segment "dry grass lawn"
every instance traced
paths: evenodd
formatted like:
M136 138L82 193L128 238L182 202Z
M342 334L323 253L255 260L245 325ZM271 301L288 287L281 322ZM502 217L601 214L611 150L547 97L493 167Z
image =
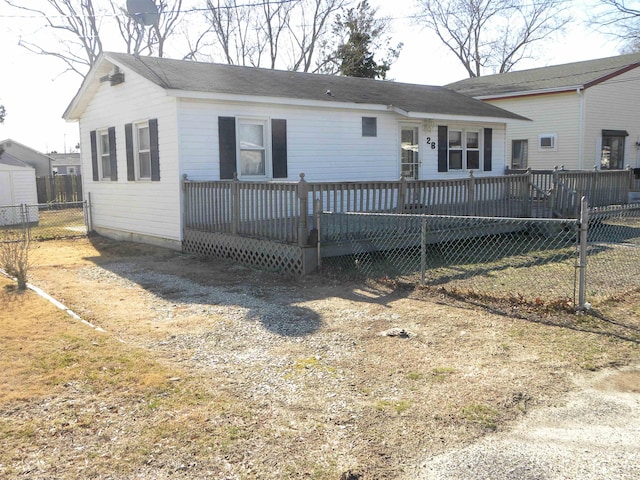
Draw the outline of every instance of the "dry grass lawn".
M478 299L457 299L433 291L386 283L365 283L325 273L301 279L284 278L219 261L200 259L157 248L96 238L40 242L33 251L30 280L104 332L77 321L31 291L19 292L10 280L0 277L0 370L0 478L89 478L336 479L411 479L424 460L509 425L533 408L563 403L563 394L573 387L572 378L599 369L639 363L640 355L640 291L620 301L599 305L593 314L576 314L539 305L516 304L481 306Z

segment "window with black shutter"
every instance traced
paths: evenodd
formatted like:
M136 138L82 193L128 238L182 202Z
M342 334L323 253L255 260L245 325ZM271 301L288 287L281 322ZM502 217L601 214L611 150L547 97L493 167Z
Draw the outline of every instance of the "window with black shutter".
M272 119L269 123L267 119L252 118L218 117L218 126L220 179L233 179L235 174L240 180L260 180L274 178L287 178L288 174L287 131L287 121L283 119Z

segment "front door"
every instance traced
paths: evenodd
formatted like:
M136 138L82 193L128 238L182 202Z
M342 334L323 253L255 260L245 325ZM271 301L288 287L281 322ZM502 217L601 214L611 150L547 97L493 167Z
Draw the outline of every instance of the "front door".
M625 131L603 131L602 142L601 165L601 169L624 169L624 149L626 136L629 134Z
M419 128L415 126L401 126L401 173L406 179L415 180L419 179L419 167L420 163L419 158L419 141L418 136Z

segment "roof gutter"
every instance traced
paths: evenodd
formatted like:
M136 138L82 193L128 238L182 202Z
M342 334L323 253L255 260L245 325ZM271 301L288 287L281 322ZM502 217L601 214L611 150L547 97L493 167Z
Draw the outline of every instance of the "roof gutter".
M539 95L572 92L578 89L584 89L584 85L575 85L571 86L567 86L545 89L518 91L509 92L500 94L482 95L474 96L472 97L481 100L506 99L516 97L534 96Z
M451 121L466 121L488 123L499 123L511 121L532 121L526 117L518 116L520 118L506 117L478 116L446 114L431 112L411 112L392 105L388 105L387 109L405 117L415 119L432 119L436 118L440 120Z
M255 95L246 95L214 92L188 91L177 89L164 89L166 95L178 98L192 100L212 100L226 102L238 102L260 104L272 104L283 105L282 99L285 97L279 97ZM286 97L287 99L287 105L326 108L349 108L378 111L388 109L384 105L364 103L358 103L336 100L334 96L330 101Z

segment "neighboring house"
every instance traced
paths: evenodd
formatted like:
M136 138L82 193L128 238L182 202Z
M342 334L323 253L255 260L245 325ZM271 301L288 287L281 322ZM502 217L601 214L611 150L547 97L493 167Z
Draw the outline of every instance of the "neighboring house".
M19 224L25 220L29 222L34 222L38 220L37 197L36 187L35 170L10 154L5 152L0 155L0 226ZM28 205L28 207L24 207L20 205Z
M181 180L185 174L191 180L220 180L237 178L241 181L298 181L302 172L308 181L398 180L402 174L411 179L468 177L470 169L479 176L503 174L505 165L505 135L507 122L527 120L517 115L441 87L413 85L367 79L321 75L107 53L101 55L64 114L65 120L79 121L84 193L91 198L93 228L104 235L141 240L180 248L183 232Z
M532 122L511 125L507 133L507 155L510 167L517 169L531 167L535 169L547 169L562 165L568 169L622 169L628 166L640 168L640 115L638 107L640 96L640 53L467 79L447 85L447 88L530 118Z
M81 160L80 153L77 152L73 153L62 153L52 152L47 154L52 160L52 173L60 175L81 175Z
M4 149L5 152L13 156L13 157L34 168L36 177L48 176L52 174L52 159L48 156L30 147L24 145L12 139L8 139L0 142L0 150Z

